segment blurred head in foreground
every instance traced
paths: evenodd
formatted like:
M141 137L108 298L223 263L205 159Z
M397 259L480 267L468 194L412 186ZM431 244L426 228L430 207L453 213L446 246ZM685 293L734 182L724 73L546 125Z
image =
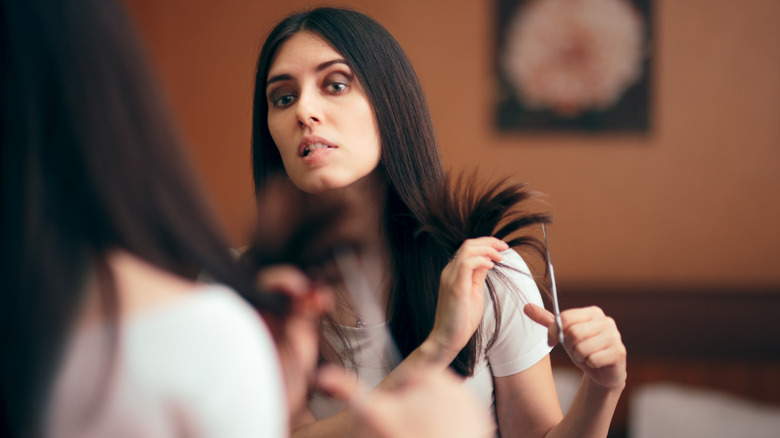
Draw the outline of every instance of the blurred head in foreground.
M77 319L90 281L97 281L102 315L115 325L121 311L107 259L112 251L123 250L166 272L192 280L200 270L246 295L255 295L251 278L239 271L226 251L227 243L219 231L190 168L157 87L148 70L146 60L124 11L115 0L3 0L0 15L2 84L2 264L3 292L0 296L0 366L2 435L30 435L37 432L43 403L60 359L66 337ZM282 310L274 299L254 296L254 303L271 311Z

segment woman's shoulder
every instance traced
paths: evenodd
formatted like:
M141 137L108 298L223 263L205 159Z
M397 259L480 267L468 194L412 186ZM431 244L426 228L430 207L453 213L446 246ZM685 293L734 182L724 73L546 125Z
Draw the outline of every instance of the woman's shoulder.
M155 393L181 401L183 407L201 417L204 424L224 425L218 414L231 416L238 411L251 407L276 412L272 405L284 399L281 377L275 346L270 331L258 313L230 288L217 284L197 285L187 297L159 308L153 313L137 316L126 329L125 350L134 380L149 382ZM237 404L245 404L246 407L226 409L213 398L231 398ZM256 413L246 417L258 417Z
M494 342L485 352L491 368L492 375L496 377L507 376L524 370L534 364L550 351L547 341L547 329L528 318L523 311L523 306L529 303L543 306L542 296L526 263L516 251L510 249L503 252L504 258L492 276L495 293L500 303L500 325ZM486 336L492 335L497 326L493 307L489 305L485 307Z
M224 337L230 337L232 346L242 340L254 343L254 338L267 336L267 329L259 314L233 290L221 284L194 284L187 294L150 309L137 313L126 320L124 325L131 336L134 332L167 334L172 337L200 337L203 342L216 341L215 346L226 349L229 345L221 346L217 339Z
M488 275L488 281L500 304L502 313L501 318L503 322L518 315L521 320L523 316L522 308L525 304L532 303L539 305L543 305L542 295L534 277L527 264L518 252L511 248L502 252L503 258ZM494 319L493 306L486 306L485 311L488 320Z
M533 295L538 294L538 289L533 275L528 265L518 252L511 248L501 252L503 258L489 274L489 278L495 283L496 291L500 293L508 289L518 290L524 295L529 293Z
M59 374L51 405L51 418L54 425L68 424L80 410L91 405L89 395L99 393L84 388L97 388L105 384L106 370L112 369L111 379L115 379L101 401L105 407L96 421L112 433L103 434L109 436L118 431L116 420L135 424L134 418L144 418L139 435L156 435L150 431L168 427L173 421L202 431L201 436L227 436L219 431L239 429L251 431L258 436L284 436L286 424L275 417L283 418L284 392L273 340L259 315L232 290L222 285L192 283L188 291L181 296L152 307L148 307L120 320L114 356L105 354L105 331L93 330L81 334L71 343ZM113 357L117 362L107 363Z
M525 261L519 253L513 248L509 248L501 253L503 257L501 264L509 267L513 269L530 275L530 270Z

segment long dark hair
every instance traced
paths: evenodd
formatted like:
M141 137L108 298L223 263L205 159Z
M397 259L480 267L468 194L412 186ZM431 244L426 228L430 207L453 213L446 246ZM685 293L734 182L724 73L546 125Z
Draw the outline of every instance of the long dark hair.
M235 288L263 309L281 312L283 306L274 299L256 293L250 276L241 272L227 251L228 245L203 198L167 112L130 23L119 3L111 0L4 0L0 11L2 106L2 292L0 301L0 436L32 436L40 433L42 409L68 333L83 302L88 278L97 278L103 310L116 329L119 304L106 257L108 252L120 248L172 273L194 279L198 271L207 271L212 277Z
M448 197L448 186L426 100L417 76L402 48L388 31L373 19L352 9L317 8L290 15L274 27L266 38L259 56L256 73L253 112L252 157L255 188L260 191L271 176L284 171L280 155L270 134L267 120L268 108L265 92L267 76L273 57L282 43L297 32L310 31L319 35L342 55L362 85L373 108L381 139L382 151L379 169L387 179L387 201L384 221L391 254L390 300L388 304L388 319L391 331L403 355L407 356L425 340L433 326L441 272L463 240L453 247L439 239L440 233L432 232L438 224L429 205ZM479 355L481 334L479 329L451 365L462 375L471 375ZM461 222L458 237L469 238L466 225ZM486 231L486 227L471 228L485 235L493 234L493 229ZM535 216L531 223L546 220L546 216ZM479 211L474 210L463 218L466 222ZM495 308L499 304L492 293Z

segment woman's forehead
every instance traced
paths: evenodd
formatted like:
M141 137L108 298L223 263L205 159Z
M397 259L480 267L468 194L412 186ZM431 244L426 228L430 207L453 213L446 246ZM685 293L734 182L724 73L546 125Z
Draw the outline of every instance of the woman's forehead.
M324 39L319 34L309 31L302 31L293 35L280 44L270 64L268 77L279 74L291 72L285 71L291 69L295 70L309 66L316 66L324 62L331 61L335 59L343 59L343 56Z

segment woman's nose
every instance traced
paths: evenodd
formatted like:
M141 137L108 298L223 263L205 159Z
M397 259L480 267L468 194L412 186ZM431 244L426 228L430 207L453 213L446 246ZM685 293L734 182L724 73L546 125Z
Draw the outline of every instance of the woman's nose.
M311 93L300 94L296 107L296 115L299 126L310 126L321 122L322 118L321 112L321 108L316 97Z

